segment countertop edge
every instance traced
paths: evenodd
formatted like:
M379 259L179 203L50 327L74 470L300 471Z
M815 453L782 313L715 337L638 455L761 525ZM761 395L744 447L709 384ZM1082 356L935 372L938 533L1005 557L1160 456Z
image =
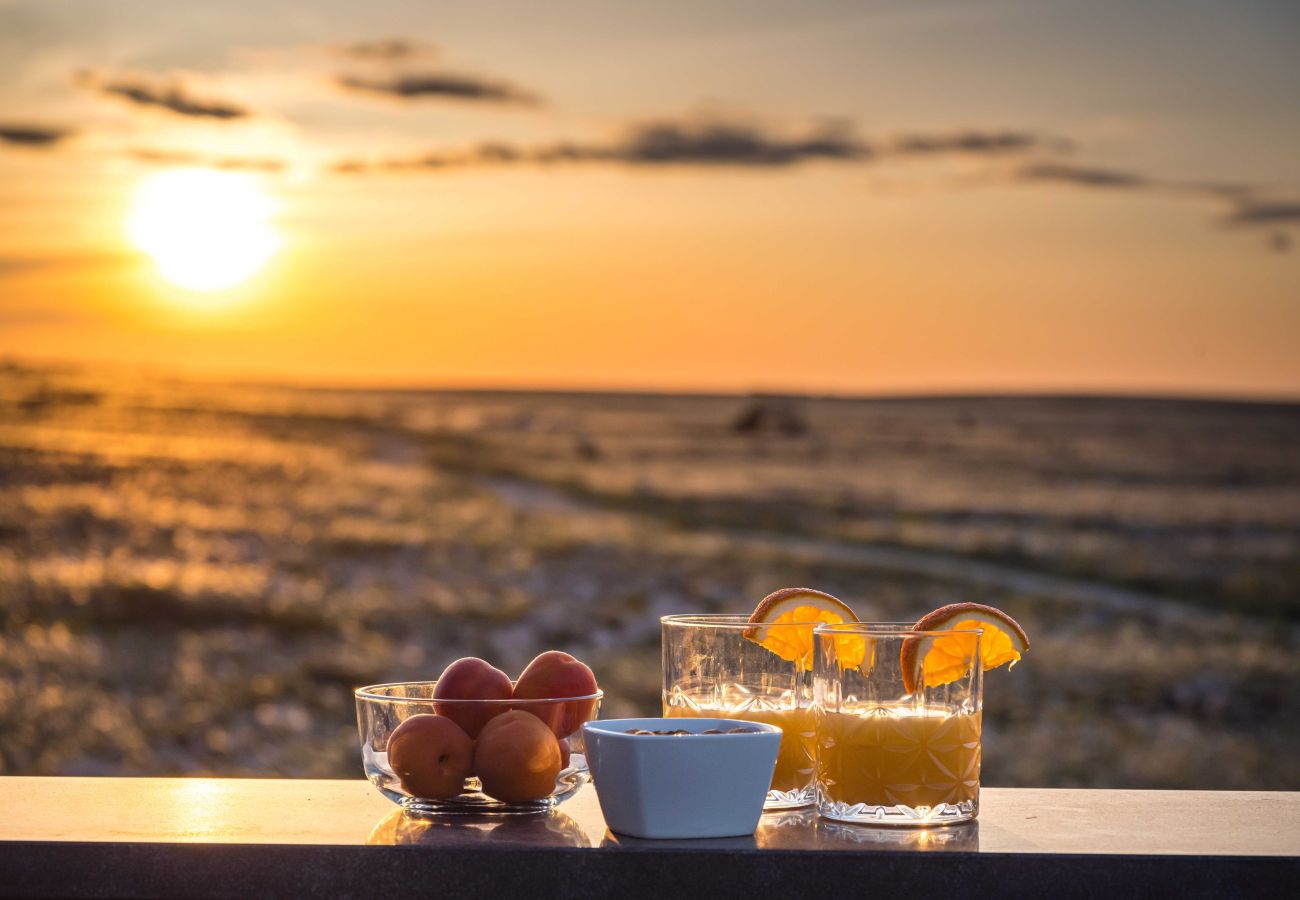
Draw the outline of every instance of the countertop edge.
M228 897L233 895L295 897L383 895L387 898L426 896L437 887L465 897L618 895L622 897L695 895L737 896L740 891L818 893L857 890L869 882L874 891L898 891L907 896L922 896L931 891L964 891L995 885L999 897L1130 895L1199 897L1232 896L1290 897L1300 877L1300 856L1157 855L883 851L747 850L647 846L621 853L593 853L580 848L512 846L480 847L417 847L324 845L9 841L0 843L0 897Z

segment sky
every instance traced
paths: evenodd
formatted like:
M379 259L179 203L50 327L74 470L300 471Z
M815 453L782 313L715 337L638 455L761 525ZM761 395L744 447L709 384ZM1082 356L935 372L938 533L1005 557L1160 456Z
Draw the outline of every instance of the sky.
M35 361L116 363L323 384L835 392L1131 392L1300 398L1300 53L1300 5L1286 2L978 2L548 2L160 2L156 0L0 0L0 355Z

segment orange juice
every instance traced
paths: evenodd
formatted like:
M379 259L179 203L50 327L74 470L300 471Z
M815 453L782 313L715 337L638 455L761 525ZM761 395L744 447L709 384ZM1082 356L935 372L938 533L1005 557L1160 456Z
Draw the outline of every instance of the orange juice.
M811 708L767 710L731 710L667 706L664 713L669 718L717 718L761 722L782 728L782 738L770 789L785 793L804 790L810 787L813 779L815 739L813 712Z
M954 714L947 711L890 706L862 714L823 712L817 725L818 778L823 794L831 801L852 804L864 803L875 806L934 807L976 800L979 789L981 714Z

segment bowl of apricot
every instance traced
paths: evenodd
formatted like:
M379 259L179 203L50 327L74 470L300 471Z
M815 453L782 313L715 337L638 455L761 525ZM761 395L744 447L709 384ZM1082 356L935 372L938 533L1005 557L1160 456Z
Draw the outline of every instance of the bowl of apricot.
M545 812L572 796L590 778L582 743L582 724L596 717L603 694L589 668L566 652L548 651L533 659L516 680L479 658L462 658L450 664L436 680L379 684L356 689L355 694L365 776L387 797L413 814L497 813L510 814Z

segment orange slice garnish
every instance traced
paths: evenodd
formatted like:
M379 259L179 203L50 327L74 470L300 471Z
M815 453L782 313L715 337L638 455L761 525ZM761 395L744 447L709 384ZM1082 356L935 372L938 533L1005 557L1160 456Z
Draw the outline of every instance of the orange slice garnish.
M742 632L745 637L786 660L796 662L801 670L811 670L813 661L814 629L819 624L855 623L859 621L853 610L842 601L827 593L807 588L785 588L767 595L757 606L749 618L750 625ZM842 667L857 667L862 665L867 653L865 637L859 635L835 636L837 656Z
M905 690L914 694L921 686L936 687L958 680L969 672L978 645L982 670L987 671L1009 663L1014 665L1029 648L1029 640L1022 627L1006 613L994 607L968 602L946 605L920 618L913 627L915 631L949 631L962 633L910 637L904 642L900 659ZM983 636L977 636L973 629L983 629Z

